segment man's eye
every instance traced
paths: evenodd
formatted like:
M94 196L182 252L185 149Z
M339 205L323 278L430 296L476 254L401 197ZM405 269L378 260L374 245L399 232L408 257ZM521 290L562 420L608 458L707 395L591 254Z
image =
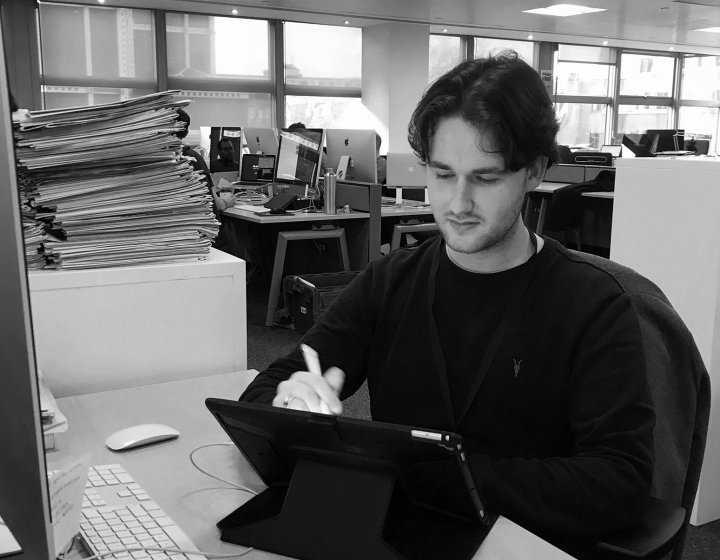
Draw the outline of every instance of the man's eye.
M451 173L446 172L442 171L435 171L435 175L437 179L444 180L451 179L454 175Z
M475 176L475 182L479 184L486 185L491 185L497 183L499 179L497 177L489 176Z

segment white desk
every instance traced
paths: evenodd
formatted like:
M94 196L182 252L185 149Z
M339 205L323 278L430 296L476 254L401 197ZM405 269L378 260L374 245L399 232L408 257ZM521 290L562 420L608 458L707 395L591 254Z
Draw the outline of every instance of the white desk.
M188 460L188 453L201 444L229 440L204 405L205 397L237 398L256 373L250 371L160 383L152 385L59 399L58 404L69 421L69 431L57 438L58 450L48 453L49 468L65 458L90 451L93 464L120 463L159 504L185 531L200 550L221 553L242 552L243 547L221 543L215 523L250 498L245 492L230 489L197 471ZM572 558L508 520L501 517L488 535L474 558L485 560L567 560ZM181 432L179 439L123 453L112 453L102 443L110 433L127 425L147 422L167 423ZM211 447L199 451L195 458L203 467L220 476L261 491L264 487L235 447ZM281 558L276 555L260 551L254 551L244 557L253 560Z
M253 211L233 207L223 211L222 214L229 217L260 224L269 224L307 222L321 222L352 219L369 219L368 212L350 211L348 214L343 211L339 211L335 214L326 214L323 212L312 212L308 213L300 211L293 211L287 214L268 214L258 215ZM257 212L264 212L268 210L262 206L257 206Z
M213 248L207 261L70 271L30 271L29 283L37 361L46 381L56 397L134 386L155 382L239 370L247 367L245 262Z

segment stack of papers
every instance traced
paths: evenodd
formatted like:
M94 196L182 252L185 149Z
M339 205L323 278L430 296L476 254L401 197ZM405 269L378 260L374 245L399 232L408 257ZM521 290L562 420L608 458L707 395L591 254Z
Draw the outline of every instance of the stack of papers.
M176 119L178 108L188 103L176 99L176 92L161 92L117 103L60 110L29 112L23 120L14 125L19 184L28 215L33 215L26 228L26 253L35 268L75 269L195 260L207 257L219 227L212 210L212 198L206 183L182 155L182 144L174 134L185 125Z

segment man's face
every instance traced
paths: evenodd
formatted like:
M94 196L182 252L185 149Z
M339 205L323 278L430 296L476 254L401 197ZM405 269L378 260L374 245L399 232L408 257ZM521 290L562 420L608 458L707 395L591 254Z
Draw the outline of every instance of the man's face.
M219 153L220 159L230 162L234 161L234 147L232 142L226 141L221 142Z
M493 140L459 117L447 117L439 120L434 134L430 139L428 164L426 169L428 194L436 222L448 246L459 253L472 254L498 247L522 224L520 213L525 193L537 186L542 179L544 158L540 158L528 166L515 172L506 170L502 154L489 152L483 149L494 150Z

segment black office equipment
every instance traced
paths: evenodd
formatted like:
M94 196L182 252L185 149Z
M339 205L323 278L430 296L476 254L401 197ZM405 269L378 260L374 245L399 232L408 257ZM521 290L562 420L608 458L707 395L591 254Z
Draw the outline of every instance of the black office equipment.
M613 157L611 153L594 151L581 151L572 153L572 164L591 165L612 166L613 162Z
M209 398L205 404L269 488L218 522L222 540L307 560L342 560L470 559L496 519L484 511L472 480L461 437L451 433L416 429L405 426L276 408L264 405Z
M268 212L255 212L259 215L268 214L286 214L288 209L298 197L297 195L285 192L287 193L280 193L274 196L263 205L271 211Z
M276 156L271 154L243 154L241 162L240 181L247 182L272 182L274 175Z
M654 153L652 150L652 138L645 134L642 135L638 134L624 134L622 138L622 145L635 157L654 157ZM626 156L625 150L623 150L623 156Z
M654 153L664 153L669 155L679 153L683 154L688 152L684 148L684 129L648 129L645 134L652 138L651 151Z

